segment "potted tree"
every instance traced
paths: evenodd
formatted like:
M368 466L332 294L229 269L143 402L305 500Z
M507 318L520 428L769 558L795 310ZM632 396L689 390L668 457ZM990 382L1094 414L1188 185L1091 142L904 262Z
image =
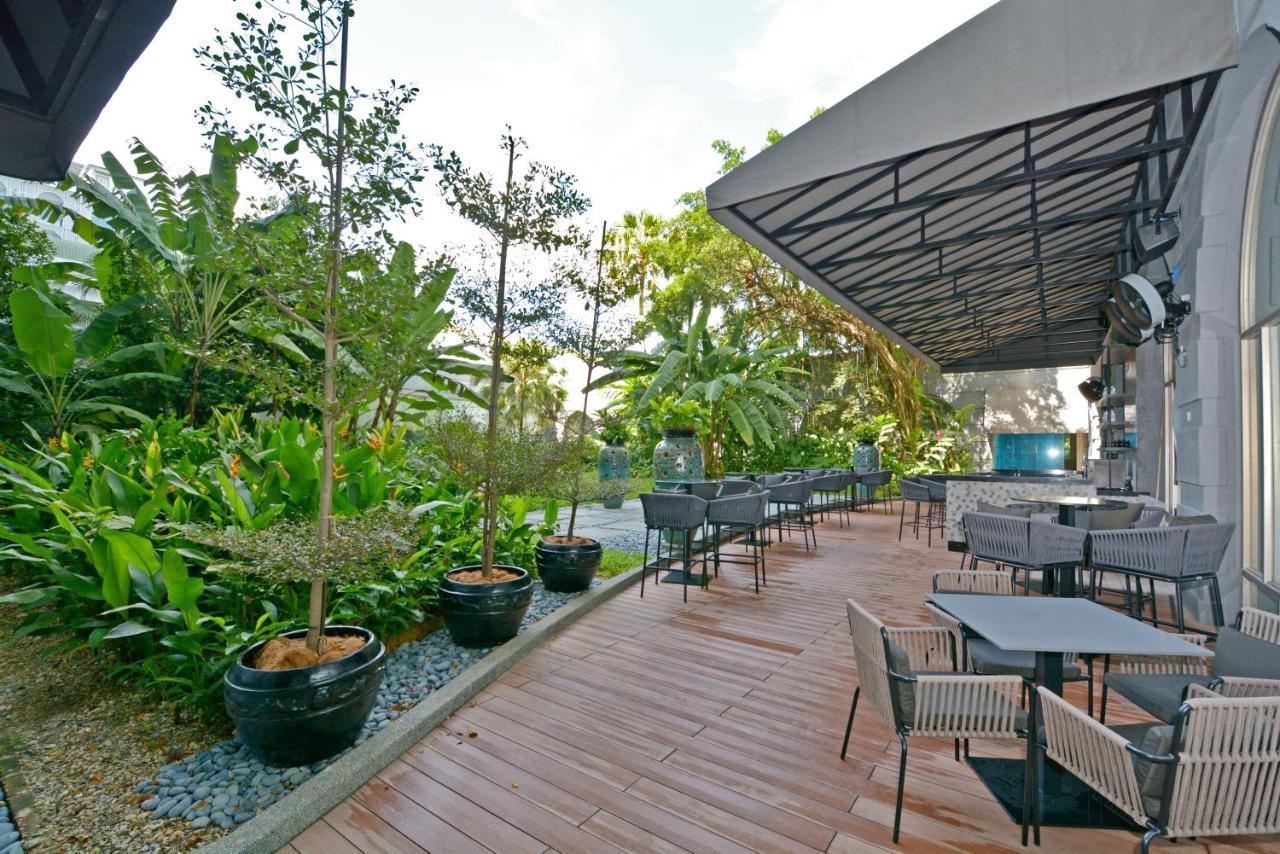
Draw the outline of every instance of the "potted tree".
M238 737L266 762L283 767L307 764L326 758L354 743L374 705L383 672L384 646L373 632L354 625L322 625L326 641L318 651L307 643L308 628L290 632L256 644L240 655L224 677L224 699L230 716L237 722ZM281 583L321 581L352 581L373 577L407 558L416 548L414 524L401 508L377 507L336 522L330 539L322 543L315 538L313 522L283 522L259 531L232 529L208 532L197 538L236 557L238 562L220 567L256 574Z
M416 88L395 83L379 89L347 88L351 0L294 0L293 7L259 20L252 12L240 14L234 35L219 34L196 54L237 99L255 106L246 124L236 126L233 114L207 103L197 114L209 138L236 140L222 152L248 165L273 195L228 233L231 246L198 246L232 260L259 297L263 315L245 320L279 328L281 347L296 356L293 363L265 362L239 349L219 356L260 382L274 397L311 405L318 414L322 441L318 462L296 445L281 450L281 464L309 471L306 481L291 480L292 488L315 494L314 516L295 522L315 540L307 550L293 542L293 550L311 565L294 567L309 585L307 630L287 634L279 646L295 648L299 634L306 652L285 657L269 668L264 645L244 652L223 682L227 708L242 733L276 765L314 761L348 747L370 709L382 672L381 643L366 629L326 625L329 576L342 573L356 544L342 531L347 524L334 513L340 423L363 407L372 393L368 373L353 369L345 344L377 338L411 312L388 295L400 292L415 296L418 288L390 289L374 279L391 271L388 223L415 210L416 188L423 176L421 154L400 134L400 116L417 95ZM284 526L263 536L292 539L298 531ZM246 696L271 698L265 708L242 702ZM273 710L270 725L259 731L267 709Z
M572 222L590 203L576 188L575 177L540 163L528 161L518 175L515 164L527 144L507 129L499 144L506 157L506 177L497 184L488 175L468 169L456 153L433 147L432 155L446 203L487 235L488 249L497 249L496 276L483 274L462 286L462 305L472 316L488 323L490 370L483 452L469 463L481 473L484 508L481 563L451 569L440 581L439 602L454 641L465 646L488 646L503 642L516 634L532 594L532 579L523 567L496 565L495 550L501 496L516 483L503 475L510 465L523 463L510 457L523 451L501 436L499 406L504 341L517 321L532 326L558 315L559 284L521 275L509 281L511 251L526 247L550 254L580 242L582 236Z

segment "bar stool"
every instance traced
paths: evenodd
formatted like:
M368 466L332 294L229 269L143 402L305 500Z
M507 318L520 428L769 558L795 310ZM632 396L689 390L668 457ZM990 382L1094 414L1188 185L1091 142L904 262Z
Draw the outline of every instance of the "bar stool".
M678 561L682 564L683 601L687 602L687 587L692 571L691 545L694 533L702 527L706 519L708 502L696 496L684 494L651 492L640 495L646 529L640 594L643 599L645 577L650 566L655 570L655 584L658 583L658 574ZM648 558L651 531L658 531L658 542L654 560L651 565ZM701 586L705 590L708 582L706 555L703 551ZM674 537L677 532L682 534L682 556L676 558ZM662 556L663 539L668 539L668 555Z
M769 486L769 504L778 507L771 520L776 522L780 542L784 531L800 530L804 538L805 551L809 551L809 538L812 533L816 549L816 534L813 523L811 503L813 480L796 480Z
M926 527L928 543L931 547L932 530L943 527L942 519L935 510L935 494L925 482L908 478L900 478L900 488L902 504L898 539L900 543L904 527L911 527L918 541L920 527ZM906 522L905 511L907 502L914 503L914 516L912 522ZM922 508L924 512L922 522Z
M762 579L767 587L767 577L765 573L765 549L770 542L760 536L761 529L765 526L769 499L769 492L757 488L757 492L729 497L723 497L709 502L707 510L707 523L712 529L712 557L717 578L721 562L752 566L756 593L758 594ZM722 534L727 530L731 540L734 534L746 534L743 538L733 542L734 545L745 545L749 550L749 556L727 556L722 553Z

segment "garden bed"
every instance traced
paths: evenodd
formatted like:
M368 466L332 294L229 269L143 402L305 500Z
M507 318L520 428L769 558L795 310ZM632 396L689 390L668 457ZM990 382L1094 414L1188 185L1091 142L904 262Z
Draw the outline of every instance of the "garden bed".
M29 638L0 650L0 709L35 806L31 823L38 835L26 841L42 850L155 852L190 849L212 841L257 815L343 756L296 768L273 768L256 760L222 728L173 721L173 715L142 695L108 680L102 660L84 652L58 659L42 658L53 640ZM385 675L372 716L357 741L357 747L456 678L493 650L456 647L442 628L389 652ZM583 594L550 593L538 585L520 633ZM12 854L6 845L0 845L0 854Z

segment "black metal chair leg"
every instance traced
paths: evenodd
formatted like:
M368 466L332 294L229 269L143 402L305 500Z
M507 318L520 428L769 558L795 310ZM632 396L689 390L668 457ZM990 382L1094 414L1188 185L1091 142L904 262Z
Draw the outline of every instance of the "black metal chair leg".
M1154 827L1147 830L1144 834L1141 841L1140 848L1141 854L1148 854L1151 843L1154 839L1163 833L1157 828Z
M644 589L645 579L647 575L648 567L648 552L650 537L650 529L646 528L646 534L642 564L640 597L643 598L644 594ZM655 579L655 584L657 583Z
M691 573L690 560L690 532L686 530L685 534L683 548L683 561L682 559L683 573L682 583L683 589L683 601L687 604L687 590L689 577Z
M905 521L905 507L906 501L904 500L901 505L900 518L900 523L898 535L898 541L901 542Z
M907 760L908 749L907 738L899 732L899 737L901 745L901 750L894 824L892 837L894 844L898 843L899 839Z
M860 687L855 687L852 702L840 755L842 760L846 757L848 744L850 739L852 727L854 720L860 692Z
M1175 593L1175 605L1177 625L1179 633L1186 633L1184 613L1183 586L1179 581L1174 581Z
M1221 593L1218 578L1214 574L1211 578L1211 588L1210 592L1211 604L1215 622L1215 628L1219 628L1223 626L1225 622Z

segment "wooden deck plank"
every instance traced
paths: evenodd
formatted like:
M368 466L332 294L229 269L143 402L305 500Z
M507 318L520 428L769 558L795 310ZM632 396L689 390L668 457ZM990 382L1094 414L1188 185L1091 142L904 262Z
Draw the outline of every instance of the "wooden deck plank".
M282 849L286 853L490 850L534 854L541 851L743 852L747 851L912 852L1012 852L1020 849L1018 829L966 764L954 761L950 740L912 740L900 845L891 840L898 757L898 739L870 708L860 709L846 760L837 755L856 679L843 601L853 596L891 625L928 624L923 604L933 570L955 568L957 556L908 536L897 542L897 517L863 512L847 527L820 525L818 549L807 552L794 540L769 548L769 584L756 596L746 567L724 565L708 591L691 589L684 604L679 585L647 585L643 600L635 589L597 607L494 683L357 793ZM1134 848L1137 836L1122 831L1044 828L1041 853ZM1277 839L1237 838L1157 843L1159 851L1222 852L1280 850ZM974 742L977 755L1020 756L1020 743ZM1131 705L1113 696L1108 722L1141 719ZM1084 686L1071 685L1066 696L1083 709Z

